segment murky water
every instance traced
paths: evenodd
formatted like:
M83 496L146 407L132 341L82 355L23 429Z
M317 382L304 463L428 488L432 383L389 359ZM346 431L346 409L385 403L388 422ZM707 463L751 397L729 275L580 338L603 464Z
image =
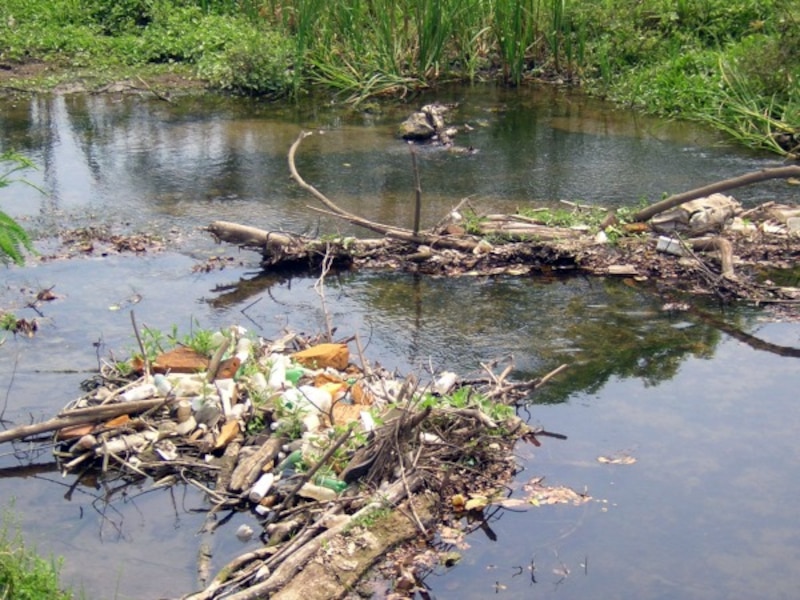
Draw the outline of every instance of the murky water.
M524 512L499 511L489 520L496 542L479 530L468 537L459 566L431 573L425 581L436 598L532 597L675 598L793 597L800 582L795 566L800 552L793 501L800 492L795 432L800 425L798 360L759 350L727 335L702 315L662 313L662 298L608 279L434 279L387 273L359 273L330 278L325 296L341 333L359 333L369 357L402 372L449 368L465 376L478 371L480 361L513 356L518 376L537 376L565 361L571 365L567 375L544 390L525 416L569 438L517 448L521 471L513 494L534 475L587 492L595 499L585 506L534 507ZM324 326L324 314L312 280L258 275L256 255L214 245L199 228L218 218L274 229L328 232L350 228L308 210L313 201L290 183L285 154L302 127L317 132L300 146L297 164L304 177L346 208L375 220L405 225L411 222L412 177L408 149L391 134L411 106L384 106L379 113L347 113L328 107L279 107L247 101L180 99L174 104L131 98L75 96L2 103L0 149L21 149L43 167L28 177L49 195L18 185L0 191L0 206L41 235L74 225L109 224L121 231L158 231L168 239L168 251L143 257L118 256L37 263L4 272L1 305L31 319L27 291L53 286L60 299L40 307L42 331L32 340L8 338L0 348L0 387L5 418L17 423L47 418L80 393L78 385L109 351L122 356L133 348L129 311L134 308L139 322L162 329L242 325L271 338L285 328L314 333ZM482 88L447 90L437 98L461 103L452 120L473 127L456 140L480 151L469 156L427 151L419 153L427 225L465 196L477 207L501 211L563 198L605 205L638 202L774 164L776 160L718 146L716 138L695 127L651 120L553 90L508 91ZM195 556L201 541L211 545L217 567L245 549L232 535L243 514L212 536L199 536L205 504L193 490L117 490L110 482L75 482L56 473L47 452L35 454L20 444L0 448L1 501L14 496L25 536L41 550L65 556L64 575L91 599L175 597L195 588ZM776 345L800 347L800 326L770 322L759 311L721 313L707 306L702 310ZM239 256L246 266L193 275L192 266L213 252ZM746 204L772 198L797 201L782 184L770 184L736 193ZM596 457L625 451L638 460L630 466L600 465Z

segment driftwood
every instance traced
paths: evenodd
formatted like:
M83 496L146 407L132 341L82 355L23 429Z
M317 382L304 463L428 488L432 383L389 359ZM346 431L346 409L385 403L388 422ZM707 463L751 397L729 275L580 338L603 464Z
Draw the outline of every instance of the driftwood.
M765 169L725 180L671 196L648 207L634 214L633 220L639 222L647 221L654 216L688 201L752 184L772 179L783 178L800 177L800 166L793 165L782 167Z
M58 417L41 422L28 425L18 426L0 433L0 443L10 441L23 439L66 428L95 423L104 420L127 414L135 414L167 404L166 398L153 398L148 400L103 405L85 408L62 411Z

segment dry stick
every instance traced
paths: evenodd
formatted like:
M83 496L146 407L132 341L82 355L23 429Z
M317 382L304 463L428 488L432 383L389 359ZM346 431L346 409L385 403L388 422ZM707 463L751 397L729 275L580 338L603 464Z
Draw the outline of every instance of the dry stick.
M413 232L415 236L419 234L420 221L421 205L422 193L420 177L416 156L413 144L409 145L412 163L415 186L415 206L413 228Z
M150 363L136 323L135 314L133 310L131 310L130 315L132 325L136 339L142 354L142 358L144 366L144 374L147 379L150 375Z
M319 277L315 283L314 288L320 298L326 326L327 339L328 343L333 341L333 327L330 313L327 308L324 287L325 278L330 270L333 259L330 244L326 244L326 250L321 265L321 272Z
M14 364L9 381L5 394L2 410L0 410L0 423L4 422L4 415L7 408L11 390L17 371L19 359L19 352L15 355Z
M92 423L98 420L112 418L124 414L136 413L166 403L165 398L155 398L147 400L132 402L111 404L81 409L76 409L61 412L58 417L42 422L29 425L19 426L0 433L0 443L13 440L26 438L39 434L53 431L68 427Z
M771 179L781 178L800 177L800 166L787 166L783 167L765 169L714 183L706 186L671 196L640 211L633 216L633 220L639 222L647 221L655 215L688 201L698 198Z
M362 370L367 377L371 376L373 373L372 369L365 357L364 350L358 332L356 332L355 336L355 340L360 362L362 366Z
M208 383L213 382L219 368L220 363L231 342L229 337L225 336L222 342L214 354L209 364L206 379Z
M552 378L567 368L568 365L566 363L561 365L537 380L533 386L534 389L537 389L542 386L546 383Z

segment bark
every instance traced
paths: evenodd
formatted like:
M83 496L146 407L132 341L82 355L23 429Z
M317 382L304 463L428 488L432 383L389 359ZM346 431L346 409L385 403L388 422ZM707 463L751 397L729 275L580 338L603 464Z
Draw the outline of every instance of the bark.
M800 166L787 166L775 168L765 169L715 183L699 188L671 196L640 211L634 215L633 220L639 222L647 221L655 215L694 199L707 196L714 193L718 193L767 180L781 178L800 177Z

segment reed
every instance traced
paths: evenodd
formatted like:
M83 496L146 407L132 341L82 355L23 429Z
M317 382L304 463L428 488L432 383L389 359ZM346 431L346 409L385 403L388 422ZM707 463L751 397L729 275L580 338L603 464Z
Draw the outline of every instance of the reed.
M503 78L508 83L519 84L522 80L526 65L526 53L534 38L534 23L538 14L538 2L534 0L520 0L516 2L508 0L497 0L493 5L492 24L494 34L502 61Z
M733 65L720 60L720 69L724 84L717 112L701 115L701 120L706 121L717 129L726 133L743 145L754 148L765 149L778 154L786 154L786 150L777 143L776 138L777 134L796 134L798 130L792 125L800 122L800 94L793 94L784 99L779 98L777 94L766 96L756 86L753 79L746 77Z

